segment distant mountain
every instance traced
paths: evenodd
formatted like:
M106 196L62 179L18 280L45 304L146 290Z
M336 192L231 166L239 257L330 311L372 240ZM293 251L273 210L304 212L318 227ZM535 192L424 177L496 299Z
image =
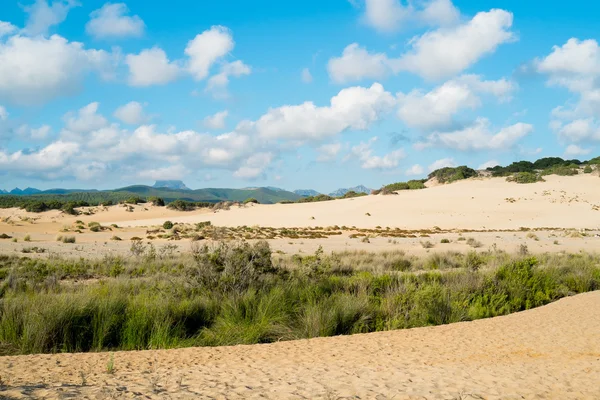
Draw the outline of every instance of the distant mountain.
M128 193L142 197L149 197L154 196L163 198L167 203L178 199L182 200L200 202L243 201L249 198L254 198L263 204L268 204L277 203L283 201L296 201L302 197L294 193L282 190L276 191L265 188L230 189L224 188L211 188L192 190L188 190L162 188L158 188L141 185L135 185L113 190L108 192Z
M37 194L41 192L41 190L35 188L31 188L29 187L23 190L17 187L9 192L9 194L18 195L28 195Z
M359 193L363 193L370 194L372 189L367 188L363 185L360 185L355 187L349 188L341 188L329 194L329 196L334 197L340 197L344 196L347 192L353 191Z
M294 190L293 193L303 197L315 196L320 194L320 193L314 190L310 189L300 189L298 190Z
M0 194L8 194L8 191L1 189L0 190Z
M192 190L186 186L182 181L178 180L157 180L153 186L153 188L165 188L179 190Z

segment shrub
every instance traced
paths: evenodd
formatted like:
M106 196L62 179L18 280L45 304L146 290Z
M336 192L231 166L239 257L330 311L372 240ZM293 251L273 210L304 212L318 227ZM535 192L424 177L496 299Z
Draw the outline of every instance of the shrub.
M130 197L125 200L124 201L125 204L132 204L137 205L135 204L145 203L145 200L138 196L133 196L131 197Z
M116 241L121 241L122 239L118 236L114 235L116 236L112 236L111 239L111 240Z
M1 233L3 234L0 234L0 239L11 239L12 237L5 233Z
M57 241L67 244L72 244L76 243L76 238L73 236L58 236L57 239Z
M155 206L165 206L165 200L159 197L154 197L154 196L148 198L148 202Z
M258 200L254 198L246 198L248 199L244 200L243 204L250 204L248 203L260 204Z
M574 165L557 165L549 168L542 171L542 175L550 175L569 176L578 175L578 166L573 164Z
M165 229L172 229L174 225L171 221L165 221L162 226Z
M442 238L444 239L441 239L440 243L445 244L451 243L450 242L450 240L446 238Z
M28 233L24 238L23 240L26 242L30 242L31 241L31 237Z
M431 172L428 176L429 179L437 178L438 182L442 183L451 183L455 181L460 180L467 179L473 177L478 176L478 172L466 166L460 166L458 167L445 167Z
M170 209L181 211L192 211L196 209L196 204L192 202L181 200L175 200L167 205L167 208Z
M432 242L428 241L424 241L426 242L421 242L421 246L426 249L429 249L434 247L435 246Z
M593 170L591 166L590 165L586 165L583 170L584 173L587 174L592 173Z
M530 183L543 182L544 180L539 174L531 172L519 172L514 175L506 178L507 181L511 182L515 182L521 184L526 184Z

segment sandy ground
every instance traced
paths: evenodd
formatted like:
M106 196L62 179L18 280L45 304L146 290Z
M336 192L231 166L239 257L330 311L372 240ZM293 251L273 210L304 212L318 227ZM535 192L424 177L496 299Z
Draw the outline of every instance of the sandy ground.
M0 253L20 253L24 247L44 247L48 252L69 256L127 254L132 237L146 237L146 227L161 225L166 220L184 223L208 221L217 226L324 227L338 225L350 228L342 236L319 239L290 240L278 239L271 241L273 249L287 253L298 252L312 252L322 245L326 251L338 251L356 249L371 251L402 250L415 255L439 251L462 251L470 249L463 243L457 242L458 234L434 235L430 238L402 239L373 238L367 243L349 237L353 227L362 228L386 227L417 230L438 227L443 229L498 230L502 232L466 233L482 243L481 251L495 246L500 249L514 252L523 243L533 252L555 252L600 251L600 238L596 237L600 230L600 177L593 175L581 175L572 177L547 176L546 182L524 185L506 182L504 178L475 179L416 191L403 191L397 195L375 196L315 203L280 205L251 205L226 211L213 212L205 209L191 212L182 212L146 205L135 206L133 212L127 212L124 206L92 207L93 215L68 216L57 211L36 214L14 209L0 210L0 231L18 239L17 243L7 240L0 240ZM87 223L96 220L104 225L117 224L119 228L97 233L86 231L80 234L59 232L66 226L72 227L77 219ZM550 229L535 233L539 240L528 238L526 233L506 231L522 228L558 228L591 229L586 237L571 237L563 232ZM63 234L76 236L76 245L56 243L56 237ZM187 251L190 243L184 240L168 243L178 246L179 251ZM425 250L420 243L429 240L436 246ZM123 242L114 242L110 240L114 234L122 238ZM164 246L167 241L155 240L156 247ZM439 243L443 237L453 242L445 245ZM32 243L23 242L25 235L30 235Z
M171 398L242 399L251 398L286 399L599 399L600 392L600 291L566 298L544 307L503 317L442 326L359 335L325 338L261 345L114 353L114 373L105 372L110 357L108 353L40 355L0 358L0 367L4 388L0 395L6 398Z

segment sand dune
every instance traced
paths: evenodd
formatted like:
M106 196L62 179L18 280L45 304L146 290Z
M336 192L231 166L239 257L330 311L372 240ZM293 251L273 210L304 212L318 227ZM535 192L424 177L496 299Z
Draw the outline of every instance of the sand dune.
M343 398L384 399L600 399L600 291L563 299L544 307L504 317L433 327L359 335L322 338L262 345L114 353L114 374L105 372L110 357L108 353L39 355L0 358L0 373L6 386L0 395L10 398L181 398L241 399L250 398L285 399L339 399Z
M196 222L208 220L219 226L251 226L294 227L343 225L370 228L381 226L399 227L407 229L420 229L438 226L447 229L516 229L523 227L599 228L600 224L600 213L595 206L600 206L600 181L598 176L580 175L571 177L548 176L545 182L523 185L508 182L503 178L492 178L476 179L414 191L401 191L398 195L366 197L325 202L281 205L261 205L208 214L204 212L170 216L178 222ZM113 220L123 226L149 226L162 224L166 217L151 217L150 212L147 218L131 220Z

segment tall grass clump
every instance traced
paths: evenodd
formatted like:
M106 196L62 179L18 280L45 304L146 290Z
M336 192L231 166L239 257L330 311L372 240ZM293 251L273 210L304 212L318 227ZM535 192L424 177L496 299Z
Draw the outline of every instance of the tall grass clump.
M511 255L501 251L439 253L421 257L409 256L400 251L377 253L363 251L326 254L321 248L313 254L275 257L266 241L252 243L240 242L218 243L211 246L196 243L189 254L175 255L147 248L135 257L108 256L103 259L34 259L12 256L0 256L0 354L9 354L132 350L259 343L435 325L503 315L540 306L569 295L600 289L600 256L593 254L543 254L533 257L526 253Z

